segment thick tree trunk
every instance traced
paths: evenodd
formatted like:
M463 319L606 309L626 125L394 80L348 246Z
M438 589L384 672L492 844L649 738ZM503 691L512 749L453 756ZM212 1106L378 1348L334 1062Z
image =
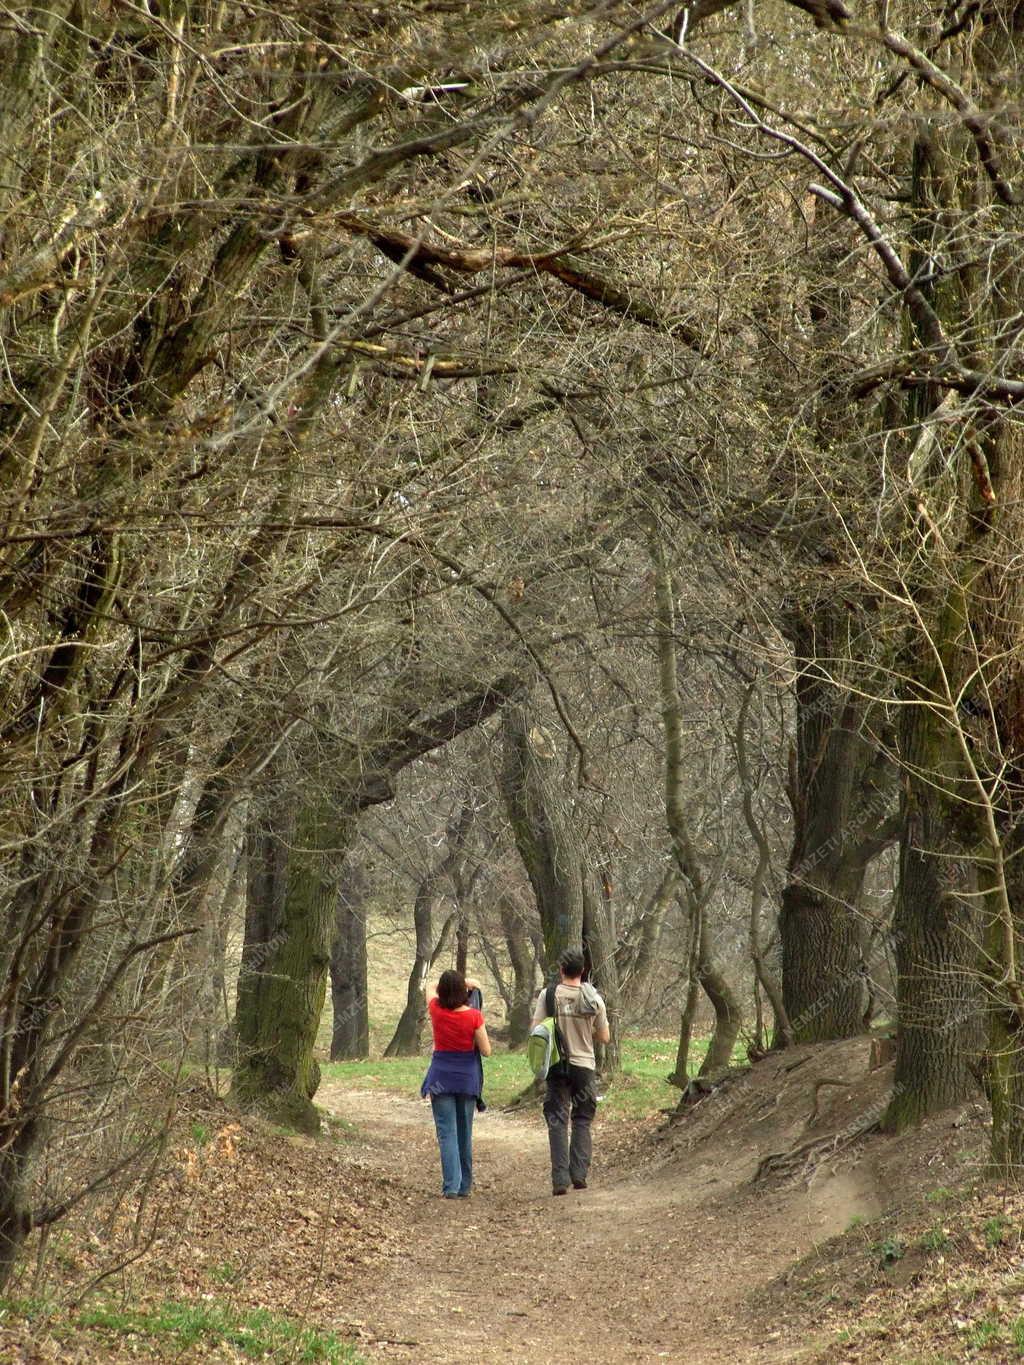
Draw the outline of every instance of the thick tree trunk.
M319 1130L320 1116L312 1101L321 1080L314 1049L325 998L341 865L351 833L351 824L337 817L333 801L325 798L300 810L291 831L284 810L276 810L274 827L261 831L248 850L251 869L242 965L238 985L236 1028L240 1056L232 1080L232 1097L243 1107L259 1109L273 1120L312 1134Z
M905 767L905 819L894 923L898 977L898 1021L895 1083L885 1126L898 1130L941 1108L969 1099L986 1070L993 1104L993 1150L1000 1144L1001 1119L1010 1111L1015 1080L1003 1070L1004 982L1015 975L997 943L993 874L1002 882L1000 838L992 813L1003 807L1007 754L992 723L1002 687L1019 675L1021 616L1006 556L1020 553L1020 460L1000 443L1000 420L965 414L960 426L936 440L934 416L948 404L948 393L925 386L907 394L905 422L920 424L913 446L916 465L913 590L916 596L905 676L901 754ZM989 183L977 163L976 146L963 123L937 124L928 119L919 125L910 163L910 270L925 272L938 254L958 265L935 275L926 285L929 304L952 336L967 323L963 346L970 351L1006 326L991 327L994 312L1019 310L1019 260L992 261L980 272L975 224L1002 211L989 201ZM971 81L980 78L989 42L1000 48L1021 20L1018 5L995 7L979 34L970 60ZM992 1008L994 1056L983 1058L984 1011ZM974 354L976 366L997 369L1000 363L993 354ZM932 514L938 506L949 527L937 538ZM992 65L999 69L1013 52L1012 39ZM1001 294L1008 283L1013 299Z
M893 930L897 969L897 1049L893 1096L885 1122L889 1129L899 1131L932 1112L959 1103L975 1094L983 1044L983 1019L980 993L981 929L975 861L982 842L975 808L964 800L963 767L958 745L948 719L919 704L905 709L901 737L901 756L906 766L903 833Z
M32 1226L32 1175L33 1163L43 1139L42 1125L38 1118L34 1118L11 1132L0 1156L0 1291L6 1290Z
M1020 1006L1020 963L1024 962L1024 704L1024 680L1018 672L997 699L996 717L1004 752L1015 755L1011 780L1007 782L999 824L1002 846L983 870L985 877L985 943L989 982L987 1049L983 1078L991 1107L990 1174L999 1179L1019 1182L1024 1168L1024 1013Z
M811 1042L848 1037L863 1031L866 997L864 951L867 924L859 906L868 864L896 836L894 772L869 736L870 706L827 676L843 653L838 636L843 627L834 606L819 607L813 618L798 620L791 629L798 672L796 687L796 744L791 765L789 791L794 833L780 915L783 1002L794 1042Z
M864 947L867 933L862 917L849 911L850 904L856 904L862 888L864 868L850 878L846 896L839 875L829 878L828 891L800 880L791 880L783 889L780 920L782 955L783 1000L793 1042L813 1042L850 1037L863 1032L866 996Z
M522 704L507 705L502 720L504 759L499 775L499 783L517 847L535 894L542 929L546 972L554 972L560 953L568 947L581 948L583 936L583 888L579 873L581 859L579 838L563 808L562 794L555 790L550 771L554 754L547 755L544 737L531 723L529 710Z
M366 876L358 865L348 862L342 872L336 911L334 940L331 953L330 972L333 1019L330 1055L332 1061L361 1059L369 1056L369 1027L365 899L367 888Z
M987 1022L987 1049L983 1078L991 1107L989 1173L995 1178L1019 1183L1024 1169L1024 1018L1006 997L989 1002ZM1006 862L1009 900L1013 913L1014 953L1017 963L1024 960L1024 832L1019 825L1007 837L1008 850L1016 856ZM986 937L987 956L990 963L1005 963L1007 952L1002 917L998 912L990 913ZM1024 716L1018 714L1016 726L1024 726Z

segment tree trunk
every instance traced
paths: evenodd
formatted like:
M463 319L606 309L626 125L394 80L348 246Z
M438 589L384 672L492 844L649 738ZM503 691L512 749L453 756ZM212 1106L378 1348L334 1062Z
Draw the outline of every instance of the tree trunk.
M749 928L749 949L754 970L755 1028L755 1047L758 1051L765 1045L762 991L768 998L774 1014L774 1044L781 1048L793 1043L793 1032L782 995L781 984L768 969L765 959L761 925L766 883L771 865L771 850L764 827L754 808L755 779L750 766L746 735L747 719L756 684L750 683L745 690L737 717L735 736L735 751L738 772L742 786L742 806L745 822L758 853L757 863L752 877Z
M32 1226L31 1207L32 1180L31 1175L32 1159L42 1136L36 1123L22 1127L13 1144L0 1155L0 1260L0 1290L6 1290Z
M906 707L901 732L901 754L905 767L904 825L893 927L897 973L897 1042L893 1097L885 1120L888 1129L900 1131L931 1113L976 1095L983 1036L982 1003L979 990L981 916L978 909L976 864L982 837L974 808L963 799L963 764L949 719L935 714L927 705Z
M869 738L869 705L828 676L842 654L838 636L843 627L834 606L819 607L812 619L799 619L791 628L798 671L796 686L796 747L792 758L789 788L794 834L780 914L783 1002L794 1042L812 1042L854 1036L864 1030L866 921L859 907L868 864L896 835L892 765Z
M1000 442L969 415L941 441L959 460L922 458L937 448L933 417L948 395L927 385L908 394L904 421L915 438L916 483L912 589L916 597L905 662L901 756L904 766L904 822L894 923L897 968L898 1022L894 1094L884 1123L898 1131L932 1112L971 1098L983 1073L984 995L991 994L999 1053L1002 955L986 963L983 948L992 945L985 924L993 860L1000 856L998 832L985 829L993 798L999 804L1001 755L991 726L994 689L1016 669L992 662L1005 650L1010 657L1020 648L1020 618L1011 607L1000 542L1018 553L1019 526L1004 522L993 536L993 517L1004 518L1003 501L1019 502L1020 489L1003 487ZM937 254L962 264L927 281L927 297L936 317L954 334L965 322L979 341L1009 262L978 272L975 262L979 242L972 234L986 193L972 138L962 123L936 124L928 120L919 124L910 162L910 268L915 274L926 270ZM959 513L937 546L929 506ZM993 1100L994 1135L1013 1084ZM978 53L1011 15L1006 13L978 40ZM993 481L985 498L973 466L982 466ZM999 1086L1003 1064L998 1056L988 1078ZM973 362L988 367L995 357L976 355ZM1008 616L1009 638L1002 636L1002 615Z
M555 791L549 770L554 754L547 751L546 736L530 723L530 713L525 705L515 704L505 707L502 725L504 761L499 772L499 783L517 847L536 897L544 943L545 971L554 973L560 953L568 947L581 948L583 936L583 889L579 875L580 859L579 840L565 812L561 793Z
M715 1013L715 1026L709 1046L698 1072L699 1076L714 1079L731 1066L733 1053L742 1023L742 1010L738 996L730 981L710 953L704 951L699 976L700 985L711 1002Z
M666 823L674 859L684 885L691 926L687 997L681 1020L675 1068L668 1081L684 1089L688 1083L689 1051L696 1008L696 985L704 989L715 1011L715 1030L699 1074L714 1075L728 1064L743 1020L738 1000L716 960L707 911L710 897L690 833L683 801L683 753L682 710L678 686L678 665L676 652L675 591L665 549L655 530L649 538L655 581L658 663L665 751L664 783Z
M849 880L849 897L843 898L843 887L838 877L829 878L828 891L800 880L790 881L783 889L780 922L784 1008L789 1019L792 1042L813 1042L850 1037L863 1032L866 997L864 948L865 930L861 918L848 908L859 897L864 873Z
M225 963L230 920L235 899L247 817L244 801L235 807L225 824L222 834L222 856L203 901L201 927L198 935L201 957L198 981L200 1040L203 1060L208 1069L218 1066L222 1060L224 1032L231 1020L226 1008Z
M468 970L469 924L469 918L467 912L460 904L456 925L456 956L455 969L465 976Z
M983 1077L991 1108L989 1174L996 1179L1018 1182L1024 1166L1024 1019L1019 1008L1004 996L989 1001L987 1026L987 1048ZM1006 833L1008 856L1004 864L1009 903L1012 910L1013 955L1018 963L1024 960L1024 829L1015 821L1013 830ZM1002 914L990 913L986 936L987 960L993 964L1004 965L1008 954ZM1020 800L1020 770L1015 775L1017 790L1007 812L1008 821L1013 820L1014 808ZM1024 715L1018 710L1012 734L1024 727Z
M406 1002L393 1035L384 1052L385 1057L418 1055L421 1047L421 1036L425 1013L425 999L424 992L433 949L432 912L438 884L443 876L443 869L439 866L422 878L416 892L413 913L415 937L414 962L408 978Z
M593 983L605 1002L611 1033L609 1043L598 1046L598 1067L604 1077L612 1076L621 1068L621 1006L617 954L618 942L611 882L606 872L602 876L600 896L591 891L585 868L581 868L581 881L585 896L584 932L584 950Z
M336 911L334 940L331 953L330 972L333 1020L330 1056L332 1061L361 1059L369 1056L369 1031L365 900L368 887L365 874L358 864L347 862L342 872Z
M275 1121L311 1134L319 1131L320 1116L312 1101L320 1082L320 1070L313 1054L325 998L342 860L351 835L351 823L338 818L333 801L326 798L301 808L291 830L286 811L278 806L273 826L260 831L249 847L250 873L245 942L237 993L236 1028L240 1055L232 1079L232 1096L242 1107L258 1109Z
M499 912L503 933L506 940L513 977L508 1023L510 1048L522 1045L529 1035L534 1001L535 972L533 950L514 904L506 896L499 900Z

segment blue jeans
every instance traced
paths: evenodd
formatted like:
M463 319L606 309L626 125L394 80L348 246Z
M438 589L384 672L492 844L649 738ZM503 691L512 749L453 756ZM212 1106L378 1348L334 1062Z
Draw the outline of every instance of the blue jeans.
M476 1104L475 1096L444 1094L430 1096L441 1159L443 1187L443 1194L447 1196L468 1195L472 1185L472 1127Z

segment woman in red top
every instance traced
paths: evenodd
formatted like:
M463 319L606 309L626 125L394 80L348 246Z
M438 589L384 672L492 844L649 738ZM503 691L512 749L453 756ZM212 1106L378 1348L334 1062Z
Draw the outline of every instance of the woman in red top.
M468 991L479 988L476 983L453 969L441 974L436 990L428 990L427 1004L433 1032L434 1052L420 1093L430 1096L442 1166L443 1196L447 1198L468 1197L472 1187L472 1123L476 1107L483 1108L481 1056L490 1056L491 1047L481 1011L467 1006Z

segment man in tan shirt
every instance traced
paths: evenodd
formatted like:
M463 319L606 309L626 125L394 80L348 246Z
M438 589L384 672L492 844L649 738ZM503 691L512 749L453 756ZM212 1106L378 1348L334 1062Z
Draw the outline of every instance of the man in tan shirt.
M592 1155L591 1125L596 1111L596 1081L595 1042L607 1043L611 1037L604 1001L592 987L583 985L584 956L579 950L569 949L559 959L560 981L554 992L555 1020L569 1057L549 1070L543 1110L549 1131L553 1194L564 1195L570 1184L576 1189L585 1189ZM541 991L534 1010L533 1025L541 1023L547 1015L546 989Z

